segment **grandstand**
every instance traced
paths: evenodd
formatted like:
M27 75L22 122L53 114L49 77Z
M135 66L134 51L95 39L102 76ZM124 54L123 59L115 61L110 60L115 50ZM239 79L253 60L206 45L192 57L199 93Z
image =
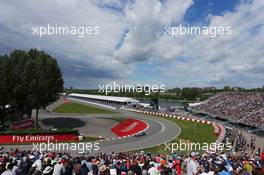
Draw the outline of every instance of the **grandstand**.
M72 93L67 96L70 97L85 100L91 101L97 103L101 103L111 105L124 106L128 105L139 104L139 101L135 99L127 97L123 97L109 96L98 95L86 94Z
M251 126L262 128L264 127L264 93L260 92L224 92L218 94L199 104L191 107L191 109L219 118L228 120L235 123L239 123Z

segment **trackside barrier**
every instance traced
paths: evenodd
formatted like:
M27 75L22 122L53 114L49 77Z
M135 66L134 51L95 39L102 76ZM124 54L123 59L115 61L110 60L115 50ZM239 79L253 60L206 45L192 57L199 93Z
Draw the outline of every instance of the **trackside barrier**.
M194 118L178 116L170 114L166 114L157 112L153 112L140 110L128 109L124 109L126 110L140 113L152 115L157 116L167 117L172 118L176 118L180 120L184 120L189 121L201 123L205 124L212 125L214 129L214 133L218 136L215 142L211 144L216 144L222 143L225 136L225 127L223 125L213 122L202 119L194 119ZM211 150L207 151L209 152L209 153L214 151Z
M187 117L178 116L170 114L167 114L155 112L147 111L138 110L128 109L124 109L126 110L140 113L145 114L153 115L158 116L173 118L176 118L182 120L190 121L206 124L213 124L212 122L200 119L196 119ZM218 123L217 126L219 125Z
M225 136L225 129L223 125L213 122L202 119L198 119L187 117L178 116L170 114L166 114L157 112L154 112L141 110L125 109L127 110L140 113L152 115L172 118L176 118L180 120L184 120L189 121L201 123L205 124L212 125L214 129L214 133L218 136L217 141L216 139L215 144L218 144L222 142Z

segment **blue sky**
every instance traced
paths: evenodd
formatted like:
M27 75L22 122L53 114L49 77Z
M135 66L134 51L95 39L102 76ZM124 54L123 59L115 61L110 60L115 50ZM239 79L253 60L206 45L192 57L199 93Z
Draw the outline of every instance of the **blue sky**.
M263 74L264 66L264 29L263 25L264 21L264 1L252 0L131 0L71 0L67 1L55 0L51 3L41 1L27 0L20 2L11 2L7 0L2 0L0 8L0 54L7 54L16 49L25 49L36 48L41 49L56 57L64 74L65 85L82 88L97 88L99 84L104 84L110 82L143 83L165 84L167 88L190 86L211 86L222 87L226 85L234 86L253 87L262 86L264 81ZM47 24L55 24L63 26L100 26L100 35L81 38L75 36L53 35L41 37L32 35L32 27L37 26L47 26ZM232 33L215 37L203 35L187 35L171 37L165 35L164 27L169 25L173 27L178 25L208 27L220 26L225 28L231 25Z
M198 23L207 23L206 19L209 14L214 15L221 15L225 12L230 11L234 11L234 9L240 2L240 0L194 0L194 4L188 8L184 17L184 19L186 22L187 23L193 24Z
M206 20L208 15L216 15L220 16L225 12L231 12L235 10L236 5L237 5L242 1L236 0L231 0L233 1L227 0L194 0L192 5L187 9L183 19L182 24L198 25L202 25L206 26L208 25L208 21ZM163 77L158 75L158 73L154 71L153 66L154 65L143 64L139 63L141 64L137 64L137 71L133 74L132 78L134 79L138 79L142 81L155 80L163 81L164 83ZM192 58L185 56L178 56L176 60L179 61L185 62L186 61L191 61ZM123 37L122 42L124 39Z

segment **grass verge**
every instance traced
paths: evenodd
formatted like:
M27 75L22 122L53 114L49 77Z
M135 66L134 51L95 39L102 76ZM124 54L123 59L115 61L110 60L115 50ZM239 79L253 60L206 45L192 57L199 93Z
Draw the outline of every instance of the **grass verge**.
M53 112L60 113L67 113L84 114L114 114L118 112L116 112L105 109L95 107L78 103L70 102L69 103L65 103L57 107L53 110Z
M124 121L128 119L128 117L121 117L117 116L113 116L109 119L111 119L118 122L119 123Z
M198 143L202 145L207 144L214 142L217 138L216 134L215 136L214 134L214 130L212 126L212 125L183 120L176 119L172 118L167 119L173 122L174 122L181 128L181 132L179 136L175 139L167 143L169 145L175 144L175 143L179 145L180 141L183 143ZM171 154L172 152L166 146L164 142L160 145L148 148L142 149L141 150L155 154ZM187 149L183 151L179 151L179 150L174 153L181 154L188 154L192 151L189 149ZM141 151L139 150L134 150L136 151L131 151L127 153L133 153ZM197 152L204 152L201 150L194 150Z

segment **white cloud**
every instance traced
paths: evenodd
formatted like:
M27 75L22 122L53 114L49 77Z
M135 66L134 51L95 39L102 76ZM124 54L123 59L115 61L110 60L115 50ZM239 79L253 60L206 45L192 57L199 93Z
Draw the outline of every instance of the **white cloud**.
M187 77L184 84L193 84L193 86L198 86L215 85L222 86L226 84L237 86L246 86L248 87L261 86L264 81L263 71L253 71L264 69L263 62L264 64L264 14L260 12L264 10L264 1L255 1L249 3L238 5L234 12L228 12L221 16L211 16L209 26L232 26L232 34L214 38L204 35L195 36L191 41L186 39L184 42L179 43L176 41L168 47L168 50L178 49L180 47L184 49L177 55L185 54L184 55L192 58L190 63L179 63L177 60L172 63L169 69L167 68L163 70L164 74L169 75L169 77L177 79L180 74L176 74L180 71L185 73L185 77ZM176 80L177 84L183 84L183 83ZM192 77L193 73L197 76Z
M192 4L192 0L167 0L162 3L158 0L150 0L146 1L138 0L133 4L126 5L125 12L125 17L129 26L129 31L126 36L122 45L115 53L115 55L119 61L127 63L138 61L147 61L154 57L163 57L163 55L160 55L157 49L164 46L158 44L159 40L158 34L164 30L164 26L173 22L177 23L182 19L185 12L188 7Z
M89 77L89 69L91 69L99 74L102 69L105 70L114 77L121 77L132 70L133 66L129 68L124 68L120 63L113 61L112 56L121 33L125 29L126 24L123 18L111 10L107 11L91 1L79 1L71 0L67 1L59 0L53 0L48 2L44 1L40 1L30 0L15 2L5 0L1 1L0 12L0 27L1 33L0 38L1 44L1 48L18 49L40 48L57 57L63 65L64 61L81 64L86 67L87 76ZM41 38L32 35L32 30L33 26L47 26L47 24L62 26L100 26L100 36L88 36L84 38L80 38L72 36L45 36ZM72 68L74 70L74 64Z
M61 0L43 1L28 0L15 2L6 0L2 0L0 8L0 52L16 49L27 49L36 47L44 50L58 58L70 83L82 84L84 86L113 79L120 81L124 80L131 81L130 76L137 73L137 62L146 63L147 67L153 66L159 77L164 76L163 82L171 86L199 86L216 85L221 86L225 84L247 86L260 86L264 81L263 75L264 71L264 12L264 1L256 0L249 3L242 1L234 11L225 13L221 16L214 16L209 14L206 18L210 26L232 26L232 34L213 38L204 35L192 36L179 36L172 38L162 35L165 25L184 23L183 18L188 8L193 4L193 0L137 0L133 1L105 0L96 1L92 0L71 0L65 1ZM86 25L95 25L100 27L100 36L91 36L86 38L68 37L45 37L40 39L32 35L32 27L38 25L45 25L54 24L71 26ZM188 59L184 61L180 61L181 56ZM121 40L125 32L125 37Z

